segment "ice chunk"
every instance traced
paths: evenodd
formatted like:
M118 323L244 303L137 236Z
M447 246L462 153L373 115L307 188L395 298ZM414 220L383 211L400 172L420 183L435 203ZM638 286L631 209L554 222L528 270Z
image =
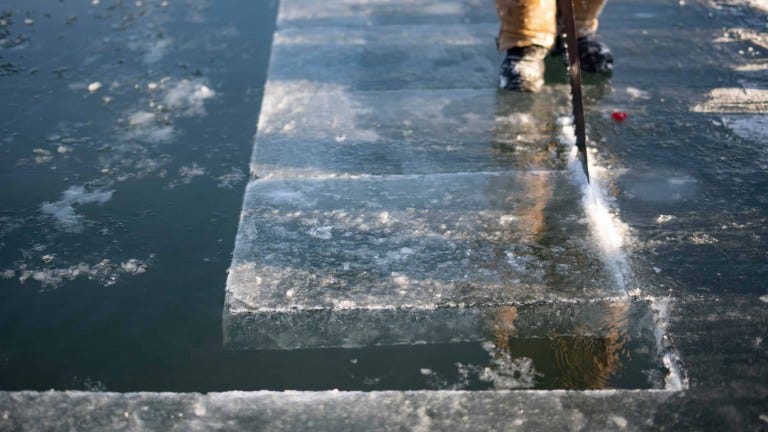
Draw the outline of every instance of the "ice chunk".
M480 375L480 379L492 383L495 389L527 389L534 388L536 379L541 374L534 369L532 359L525 357L513 358L507 353L497 353L498 357L493 360L491 366L484 368Z
M146 268L144 263L136 259L129 259L128 261L121 263L121 267L123 271L129 274L135 275L140 274L146 272Z

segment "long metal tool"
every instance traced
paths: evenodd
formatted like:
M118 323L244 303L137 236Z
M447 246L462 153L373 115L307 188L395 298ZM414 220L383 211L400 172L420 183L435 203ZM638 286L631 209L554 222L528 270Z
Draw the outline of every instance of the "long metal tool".
M585 119L582 96L581 71L578 47L573 0L558 0L562 23L565 28L569 76L571 88L573 117L575 123L576 145L578 149L578 156L588 183L589 181L588 159L586 145Z

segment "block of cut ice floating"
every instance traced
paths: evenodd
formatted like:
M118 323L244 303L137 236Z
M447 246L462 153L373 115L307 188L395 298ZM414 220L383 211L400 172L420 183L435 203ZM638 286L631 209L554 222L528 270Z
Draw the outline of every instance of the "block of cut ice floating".
M593 250L580 202L571 198L578 191L565 174L553 171L513 172L329 179L259 180L248 185L227 286L224 319L225 344L232 348L286 348L450 341L479 338L482 308L541 302L609 298L620 294Z

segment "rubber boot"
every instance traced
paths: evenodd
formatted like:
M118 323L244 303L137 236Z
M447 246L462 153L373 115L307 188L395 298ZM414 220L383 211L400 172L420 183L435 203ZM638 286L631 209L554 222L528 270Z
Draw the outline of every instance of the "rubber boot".
M589 72L600 72L602 73L611 71L613 67L613 57L609 49L606 45L599 41L592 35L578 38L579 56L582 70Z
M531 92L538 92L542 87L544 83L544 74L545 68L544 59L548 53L548 49L537 45L531 45L524 47L515 47L507 50L506 55L500 67L499 82L499 87L503 89L509 90Z

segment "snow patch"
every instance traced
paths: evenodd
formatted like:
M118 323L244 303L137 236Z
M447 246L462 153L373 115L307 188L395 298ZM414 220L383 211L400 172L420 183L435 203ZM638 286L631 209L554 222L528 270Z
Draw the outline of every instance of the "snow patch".
M707 245L717 243L718 239L706 233L702 232L694 232L690 237L691 243L698 245Z
M536 380L541 374L535 370L532 359L527 357L511 358L511 354L504 352L496 352L496 356L491 362L490 366L483 368L479 375L480 380L492 383L494 388L498 390L519 389L530 389L535 387Z
M207 174L207 172L204 168L194 163L189 166L183 166L179 168L178 173L180 178L172 181L168 186L171 189L175 188L176 186L189 184L197 177L203 176Z
M137 111L128 115L127 119L130 129L125 135L126 140L137 140L149 143L164 143L173 140L174 130L172 126L158 122L157 116L153 113L144 111Z
M152 113L144 111L139 111L132 114L128 117L128 121L131 126L137 126L144 125L151 122L155 119L155 115Z
M114 285L122 275L137 275L145 273L150 264L148 260L130 259L119 264L112 263L109 259L103 259L95 264L80 263L66 267L33 269L24 268L17 271L7 270L2 274L13 277L18 273L18 279L22 284L31 279L37 281L45 288L56 288L60 286L66 281L82 277L99 282L106 286Z
M163 99L164 104L170 109L179 111L185 116L202 116L206 114L204 103L207 99L212 99L217 93L208 87L200 80L189 80L183 79L168 89Z
M620 429L624 429L626 428L628 424L627 420L624 417L613 415L608 418Z
M110 200L114 191L86 191L85 187L81 186L72 186L62 193L62 197L59 201L53 202L44 202L41 206L41 211L45 214L52 216L60 229L66 232L78 233L83 231L83 219L82 215L77 214L75 210L76 206L94 203L103 204Z
M128 274L135 275L141 274L146 272L146 267L145 263L139 260L135 259L130 259L127 261L123 262L120 266L123 272Z

